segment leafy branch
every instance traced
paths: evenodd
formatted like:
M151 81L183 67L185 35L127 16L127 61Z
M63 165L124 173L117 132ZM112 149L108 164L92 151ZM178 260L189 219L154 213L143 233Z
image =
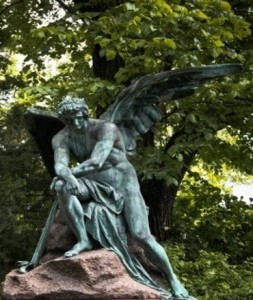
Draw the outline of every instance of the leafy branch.
M67 5L61 0L56 0L56 1L61 7L67 11L72 14L76 14L77 12L77 11L73 9L73 8Z
M4 8L0 11L0 15L4 14L5 12L9 10L12 6L19 4L25 1L26 0L18 0L15 2L13 2Z

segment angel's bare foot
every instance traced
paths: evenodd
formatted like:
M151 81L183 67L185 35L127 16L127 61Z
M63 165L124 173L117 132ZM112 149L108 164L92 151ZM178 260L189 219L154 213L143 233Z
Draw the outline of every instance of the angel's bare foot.
M87 241L81 241L74 245L74 247L70 250L66 252L65 252L64 256L67 258L77 255L82 252L86 250L90 250L92 249L92 245L91 242Z
M186 298L186 300L189 296L189 293L184 287L179 280L176 277L170 282L171 286L173 295L179 298Z

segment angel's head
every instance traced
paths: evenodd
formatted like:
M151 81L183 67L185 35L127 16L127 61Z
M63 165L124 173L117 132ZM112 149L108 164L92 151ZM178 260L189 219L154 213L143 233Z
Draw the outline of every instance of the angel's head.
M84 123L88 118L88 107L85 102L84 99L80 98L70 97L65 97L58 107L57 111L59 119L60 119L65 123L68 125L71 125L76 128L79 129L83 127Z

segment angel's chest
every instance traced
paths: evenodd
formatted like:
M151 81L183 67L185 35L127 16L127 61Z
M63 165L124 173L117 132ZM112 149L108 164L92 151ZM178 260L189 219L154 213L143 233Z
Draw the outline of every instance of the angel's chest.
M82 161L90 157L95 145L95 140L91 137L88 135L86 136L73 136L69 137L68 141L68 145L71 152L79 161Z

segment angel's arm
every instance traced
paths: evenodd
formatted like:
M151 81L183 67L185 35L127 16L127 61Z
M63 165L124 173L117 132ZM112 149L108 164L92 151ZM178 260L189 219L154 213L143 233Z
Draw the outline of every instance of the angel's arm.
M68 148L66 144L66 134L64 130L63 130L55 136L52 141L52 145L54 152L54 157L55 165L54 163L55 172L57 176L57 178L63 180L66 184L66 189L73 195L77 195L79 192L79 184L76 177L73 175L71 170L68 165L69 165L69 152ZM55 182L53 181L51 185L51 189L55 189Z
M97 134L97 141L91 155L90 159L87 160L78 166L79 167L74 168L72 172L74 176L79 177L88 173L92 171L97 171L102 168L103 165L106 160L111 152L116 139L118 134L119 134L118 130L114 124L106 123L104 123L98 131Z
M64 131L62 131L53 137L52 142L52 147L54 151L54 166L57 177L66 181L69 177L73 176L71 171L69 167L68 168L69 162L69 151L65 141L66 139L66 135Z
M57 178L62 180L66 183L66 187L69 192L73 195L76 195L79 191L79 184L76 178L69 167L69 150L66 143L66 132L63 130L56 135L54 137L52 141L52 147L54 151L54 167ZM53 181L51 185L51 189L54 189L55 182Z

